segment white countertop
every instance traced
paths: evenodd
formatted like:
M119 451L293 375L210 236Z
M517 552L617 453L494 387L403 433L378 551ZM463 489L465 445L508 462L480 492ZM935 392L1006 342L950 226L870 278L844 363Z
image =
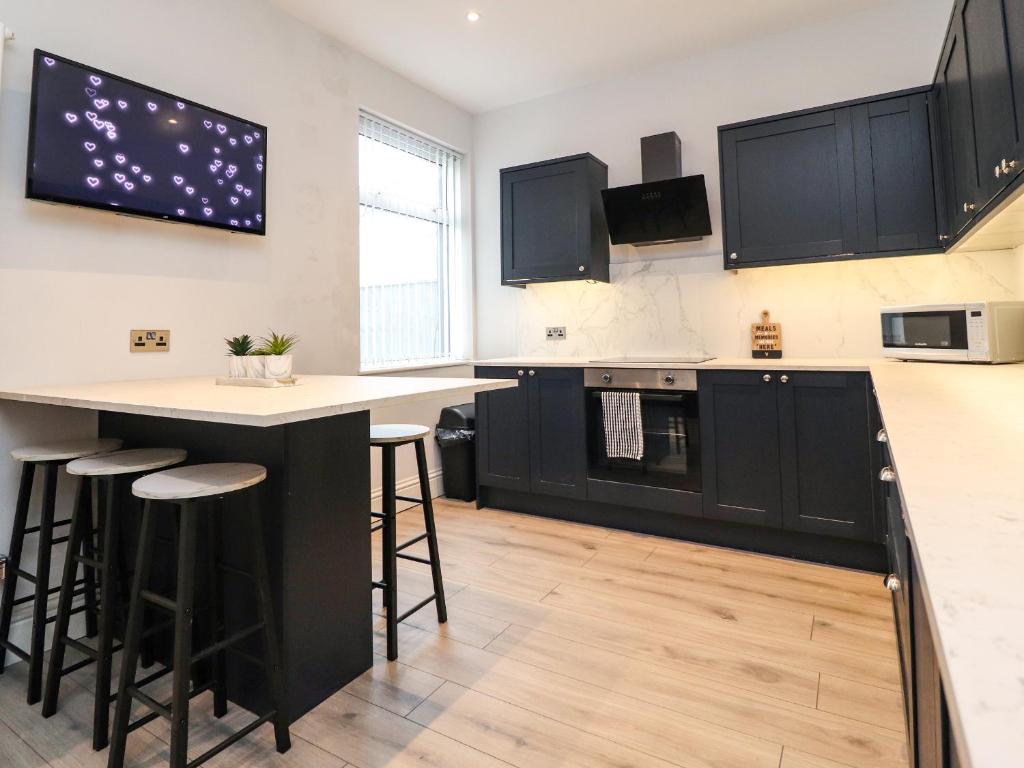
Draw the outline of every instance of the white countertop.
M271 426L377 408L433 398L469 398L478 392L517 386L516 380L366 376L297 376L298 382L294 387L267 388L219 386L212 375L203 377L105 382L74 385L56 385L8 389L0 392L0 399L154 416L255 426Z
M472 364L479 366L517 366L603 368L633 368L678 370L682 369L783 370L806 370L867 372L872 365L887 364L886 360L878 359L826 358L805 358L755 359L747 357L727 357L717 358L701 363L683 363L675 361L655 361L656 356L647 356L645 362L629 361L607 361L586 357L549 357L518 356L478 360Z
M873 366L871 370L905 506L905 516L921 574L955 732L970 768L1019 768L1024 765L1024 415L1024 365L989 366L917 363Z

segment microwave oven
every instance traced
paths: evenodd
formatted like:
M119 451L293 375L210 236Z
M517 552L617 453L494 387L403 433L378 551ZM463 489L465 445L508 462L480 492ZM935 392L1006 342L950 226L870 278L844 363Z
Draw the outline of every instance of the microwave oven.
M1024 302L1008 301L991 301L954 304L942 304L889 307L881 309L881 320L884 356L888 358L945 362L1008 363L1024 361Z

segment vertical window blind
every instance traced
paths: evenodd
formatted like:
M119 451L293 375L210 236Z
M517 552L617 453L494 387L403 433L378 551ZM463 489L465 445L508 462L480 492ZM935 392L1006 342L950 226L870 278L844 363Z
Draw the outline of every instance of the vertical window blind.
M453 275L461 239L459 221L461 156L456 152L363 112L359 118L360 265L360 349L362 370L386 369L452 361L452 319Z

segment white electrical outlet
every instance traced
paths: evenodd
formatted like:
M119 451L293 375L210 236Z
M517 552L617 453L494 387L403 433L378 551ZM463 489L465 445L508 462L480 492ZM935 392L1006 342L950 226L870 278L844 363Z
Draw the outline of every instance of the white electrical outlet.
M546 327L546 338L549 340L564 340L566 337L566 329L563 325L562 327Z

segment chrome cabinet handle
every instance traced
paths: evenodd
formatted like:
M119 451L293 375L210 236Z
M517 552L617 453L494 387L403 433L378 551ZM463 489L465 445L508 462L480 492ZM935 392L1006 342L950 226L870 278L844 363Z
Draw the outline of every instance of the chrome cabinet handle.
M612 380L612 376L608 373L604 373L601 377L602 382L606 383L610 383Z
M1002 172L1002 168L1001 165L997 164L994 169L994 174L996 178L999 178Z
M951 236L946 234L942 234L938 235L938 241L941 242L945 242L951 239Z
M729 254L729 259L730 261L734 261L738 260L738 253L734 252L733 252Z
M663 381L667 385L674 385L676 380L674 375L670 374L665 376Z
M520 369L517 372L518 376L523 376L524 374L524 370Z
M886 428L883 428L877 431L876 438L877 443L887 443L888 441Z
M976 204L970 203L965 202L963 205L963 209L964 213L969 213L976 210Z
M896 472L891 466L887 466L882 468L879 474L879 479L884 482L894 482L896 479Z
M890 574L885 577L883 584L884 583L885 588L894 593L899 591L901 587L901 580L894 574Z
M769 374L765 374L762 376L762 380L767 383L771 382L773 377Z
M580 272L584 272L585 270L585 266L581 265L578 267L578 271Z
M1017 164L1016 160L1008 160L1004 158L1001 163L1000 169L1003 175L1007 175L1014 169L1016 168Z
M529 370L529 376L531 376L531 377L536 375L534 370L530 369L532 370Z
M788 383L789 379L788 375L783 374L780 378L780 382L784 384Z

